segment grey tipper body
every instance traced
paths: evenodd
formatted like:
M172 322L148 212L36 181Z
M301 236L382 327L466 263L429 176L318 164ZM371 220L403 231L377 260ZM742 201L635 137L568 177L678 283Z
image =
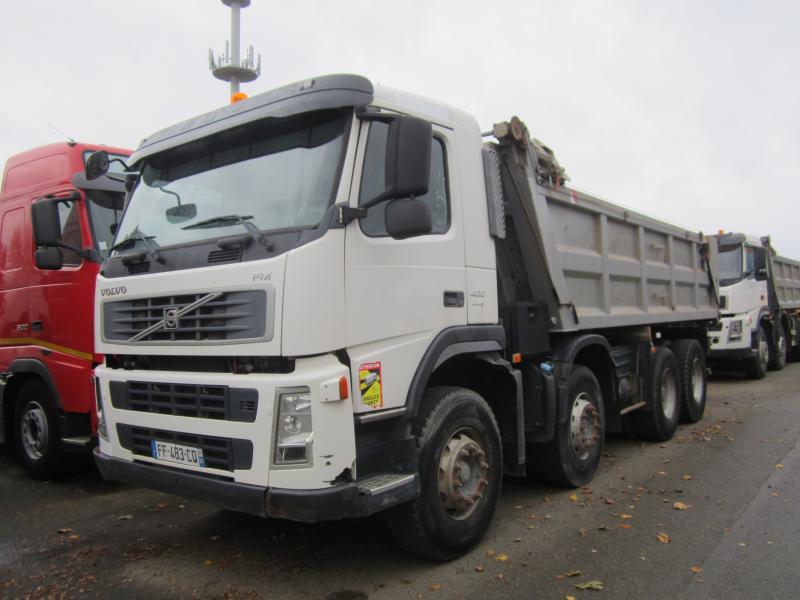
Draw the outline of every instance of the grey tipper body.
M557 321L552 323L553 331L569 331L718 318L717 303L707 260L703 258L704 239L702 235L624 208L576 190L543 185L536 180L536 171L530 164L527 170L533 205L526 214L539 237L558 305Z

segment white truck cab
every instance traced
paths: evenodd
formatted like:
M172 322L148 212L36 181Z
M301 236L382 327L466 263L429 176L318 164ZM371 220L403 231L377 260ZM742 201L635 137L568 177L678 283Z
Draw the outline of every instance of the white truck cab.
M331 75L289 85L170 127L144 140L128 162L129 200L112 249L99 274L95 304L97 349L107 358L95 371L100 440L95 459L105 478L193 496L251 514L308 521L357 517L387 510L389 527L402 546L427 558L450 560L476 545L490 525L504 474L521 476L530 471L559 486L582 486L591 479L600 460L605 431L622 431L627 412L642 440L670 439L679 421L699 421L705 406L707 325L719 318L704 237L565 187L566 176L550 149L531 137L519 118L495 126L490 140L472 117L457 109L351 75ZM102 153L87 163L87 173L104 170Z
M768 237L760 238L739 233L729 233L716 236L721 319L709 329L709 362L717 365L744 369L751 378L762 379L769 370L781 370L786 363L787 354L797 346L795 286L793 261L775 256ZM777 273L785 270L788 275L787 279L781 278ZM780 285L783 280L790 285Z

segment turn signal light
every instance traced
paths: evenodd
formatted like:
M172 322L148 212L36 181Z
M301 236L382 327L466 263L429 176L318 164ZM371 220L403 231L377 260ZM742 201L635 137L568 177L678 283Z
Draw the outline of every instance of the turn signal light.
M349 391L348 380L345 376L341 376L339 380L339 397L341 400L345 400L349 398Z
M248 99L248 97L246 93L242 92L236 92L231 95L230 102L232 104L234 104L240 101Z

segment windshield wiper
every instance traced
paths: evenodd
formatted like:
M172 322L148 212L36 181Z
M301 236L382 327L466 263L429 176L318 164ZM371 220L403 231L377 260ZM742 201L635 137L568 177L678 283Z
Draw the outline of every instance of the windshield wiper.
M187 230L217 227L236 224L242 225L256 242L262 246L268 251L272 250L273 246L258 228L248 220L255 218L251 215L240 215L230 214L213 217L182 227L183 230Z
M159 263L163 264L164 260L161 256L156 245L151 240L155 239L155 236L148 236L141 232L137 227L123 240L113 245L109 250L109 254L117 250L127 247L132 247L138 241L142 241L146 247L148 256Z

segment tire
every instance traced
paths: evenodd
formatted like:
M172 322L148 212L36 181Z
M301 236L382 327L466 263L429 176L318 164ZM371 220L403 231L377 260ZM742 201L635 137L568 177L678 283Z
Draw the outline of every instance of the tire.
M437 561L449 561L461 556L478 544L488 530L496 508L502 481L502 447L499 429L491 410L483 398L473 391L461 388L441 387L429 389L424 395L420 415L414 429L417 440L418 464L421 490L418 499L389 510L386 515L387 525L400 546L417 556Z
M774 371L780 371L785 367L787 360L787 338L782 324L778 322L774 324L775 330L775 334L772 339L769 349L769 356L768 369Z
M700 343L694 339L681 339L672 344L672 351L676 360L680 379L679 384L681 401L680 416L680 421L686 423L695 423L701 420L705 411L707 388L707 375L704 351Z
M61 449L57 407L49 389L41 380L33 379L24 384L20 390L14 422L15 426L14 434L17 456L28 474L35 478L45 480L53 478L58 472L61 466Z
M574 365L568 381L568 394L567 419L562 423L557 423L553 439L545 443L532 445L530 456L530 464L539 478L551 484L563 487L574 488L587 484L593 477L599 464L605 437L605 419L603 399L599 384L593 372L585 366Z
M646 441L665 441L671 439L678 425L680 413L680 395L678 363L669 348L659 346L651 357L648 372L645 378L645 393L648 394L647 405L641 409L631 413L633 418L638 437Z
M754 380L763 379L767 373L769 357L769 348L766 335L762 325L754 333L753 345L757 350L757 355L746 360L746 369L748 377Z

